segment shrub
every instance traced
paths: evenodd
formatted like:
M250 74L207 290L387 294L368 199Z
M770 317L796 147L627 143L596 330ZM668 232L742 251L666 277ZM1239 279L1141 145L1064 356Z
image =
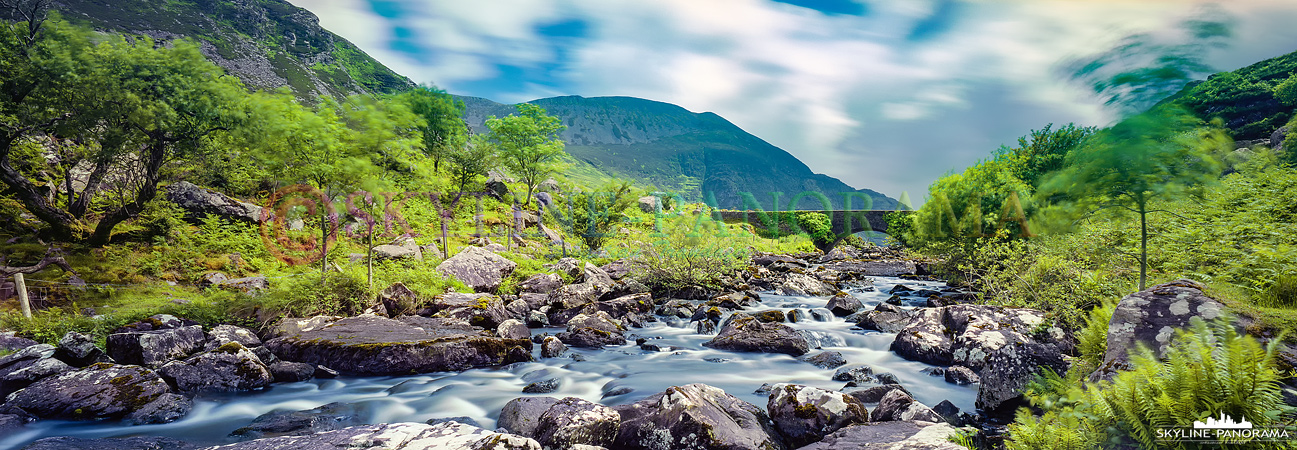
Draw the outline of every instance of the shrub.
M823 248L832 243L835 238L832 228L831 220L827 215L817 212L796 212L796 222L801 231L809 236L814 244L819 248Z
M750 253L749 249L732 246L729 240L707 236L672 233L651 244L643 244L640 252L631 259L637 268L631 275L654 291L655 295L671 293L688 286L695 285L714 288L721 288L724 280L746 267Z
M631 194L631 188L628 182L609 184L597 192L581 192L567 195L567 208L560 207L550 208L546 212L571 235L578 236L591 252L597 251L615 235L615 228L624 222L627 217L626 211L637 201Z

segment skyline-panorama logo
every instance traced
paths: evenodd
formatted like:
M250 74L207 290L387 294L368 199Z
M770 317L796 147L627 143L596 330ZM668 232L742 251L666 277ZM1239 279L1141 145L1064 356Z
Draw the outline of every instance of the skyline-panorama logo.
M1203 444L1213 444L1291 440L1289 430L1285 428L1254 428L1254 424L1242 416L1237 419L1226 413L1222 412L1218 417L1208 417L1204 420L1194 421L1191 427L1159 428L1155 430L1156 440L1170 442L1195 442Z
M1222 412L1219 420L1209 417L1205 422L1201 421L1197 421L1193 422L1193 429L1253 429L1253 424L1245 419L1240 422L1235 422L1233 418L1227 414Z

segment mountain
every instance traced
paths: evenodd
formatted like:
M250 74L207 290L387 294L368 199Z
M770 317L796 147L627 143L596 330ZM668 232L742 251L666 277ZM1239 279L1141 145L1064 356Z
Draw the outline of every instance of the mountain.
M149 36L160 41L186 37L198 41L205 56L256 89L272 89L287 86L301 99L314 99L326 96L338 97L356 93L386 93L412 88L414 83L370 57L353 44L321 27L317 17L308 11L281 0L54 0L52 7L70 22L92 26L99 30Z
M844 193L857 192L872 199L871 209L895 209L897 201L870 189L858 190L835 178L813 172L793 155L745 131L714 113L694 113L672 104L630 97L595 97L565 96L530 101L560 119L567 128L561 133L568 153L578 161L598 168L608 174L639 181L667 191L678 192L688 201L707 201L728 209L746 209L752 200L744 201L744 193L750 193L764 210L774 209L772 193L779 192L779 210L786 210L795 196L802 195L797 209L824 209L815 193L827 195L833 208L842 208ZM465 119L477 134L485 131L484 122L490 116L503 117L516 112L515 107L476 97L458 97L467 105ZM853 196L852 209L862 208L864 200Z
M1174 101L1189 107L1205 119L1220 118L1235 140L1258 140L1270 138L1272 133L1291 119L1295 105L1284 105L1275 95L1275 87L1297 74L1297 52L1262 61L1233 71L1214 74L1204 81L1191 83L1175 95L1163 102Z

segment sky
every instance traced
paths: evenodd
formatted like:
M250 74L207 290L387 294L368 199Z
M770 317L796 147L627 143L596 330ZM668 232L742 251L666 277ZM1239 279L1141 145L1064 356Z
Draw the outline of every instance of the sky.
M832 175L855 187L874 189L895 198L907 191L916 204L922 203L930 183L944 174L970 166L1002 145L1016 145L1017 138L1048 124L1109 125L1119 116L1084 85L1066 78L1068 64L1113 48L1125 37L1142 32L1173 43L1175 25L1189 18L1212 18L1232 23L1232 36L1203 56L1214 69L1231 70L1297 49L1297 0L1235 0L1218 4L1181 0L356 0L288 0L315 13L326 28L346 38L389 67L419 83L429 83L454 93L513 103L561 95L638 97L676 104L695 112L711 111L798 157L816 172Z

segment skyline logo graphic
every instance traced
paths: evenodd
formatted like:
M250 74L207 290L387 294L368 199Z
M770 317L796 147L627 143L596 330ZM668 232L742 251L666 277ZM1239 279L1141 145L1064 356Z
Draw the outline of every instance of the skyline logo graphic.
M1235 422L1232 417L1222 412L1219 419L1208 417L1205 422L1201 421L1197 421L1193 422L1193 429L1253 429L1253 424L1245 419L1240 422Z

